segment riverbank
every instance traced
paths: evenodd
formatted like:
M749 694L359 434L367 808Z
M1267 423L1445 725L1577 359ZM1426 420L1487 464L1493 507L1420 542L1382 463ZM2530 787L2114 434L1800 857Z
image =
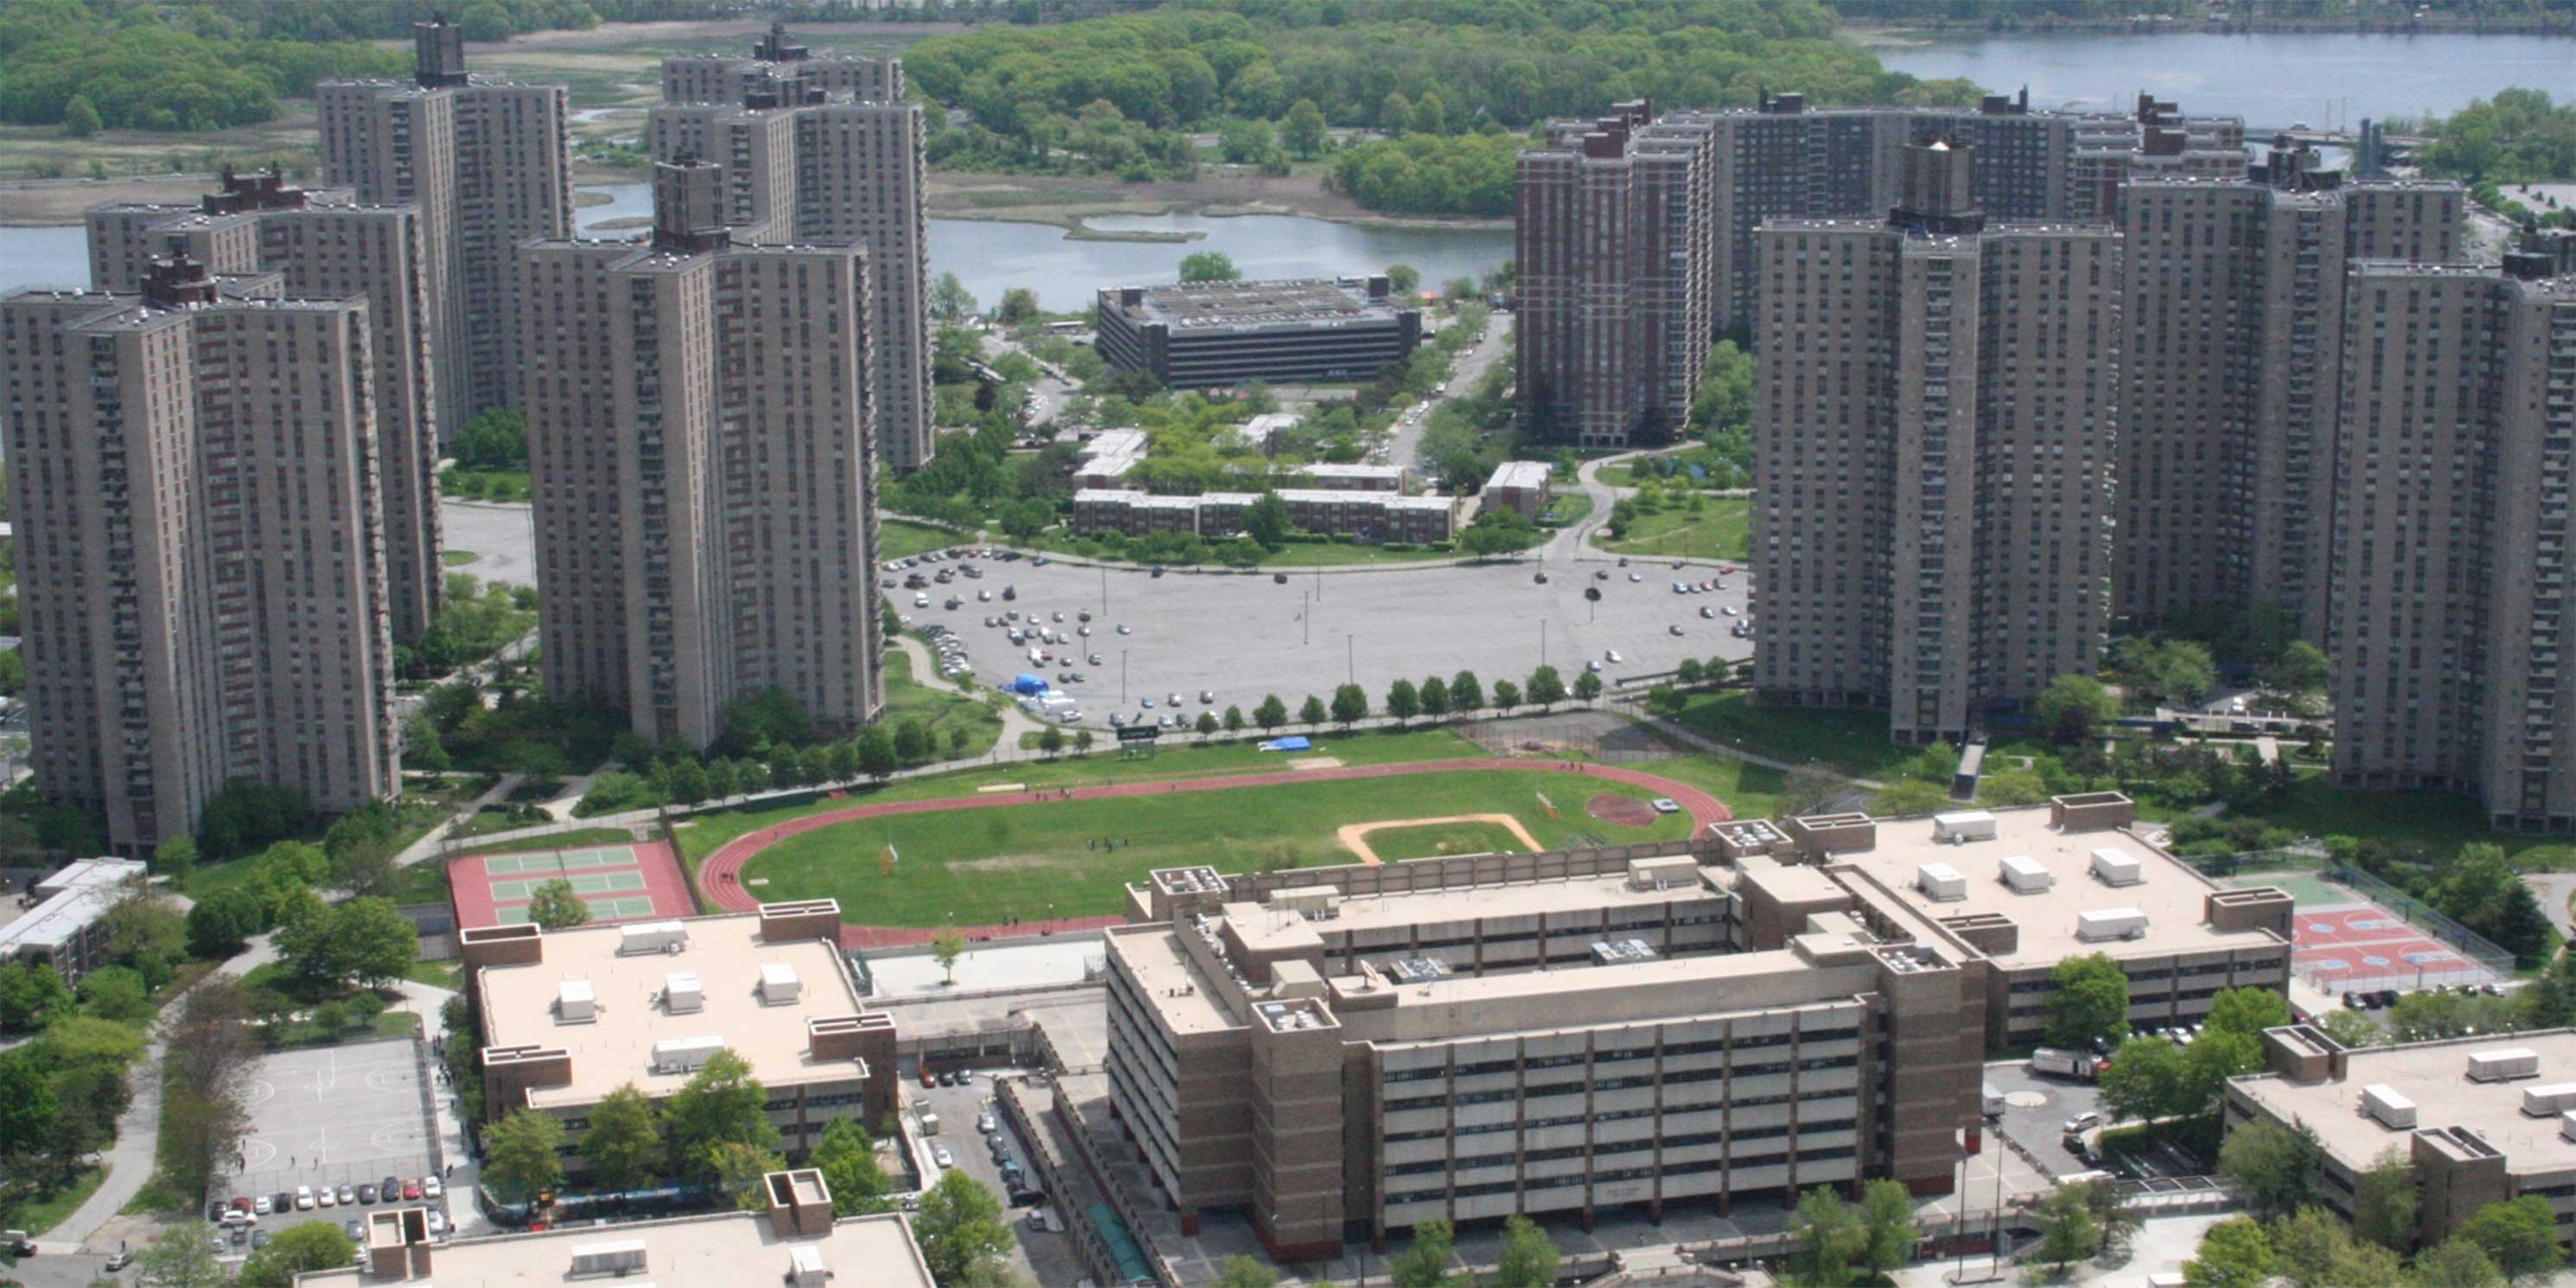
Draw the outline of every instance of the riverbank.
M1948 21L1929 19L1885 26L1844 25L1836 34L1865 48L1900 48L1989 37L2218 34L2227 35L2376 35L2576 36L2576 13L2498 15L2434 13L2420 18L2382 17L2297 18L2268 15L2251 19L2207 20L2131 18L2072 19L2043 14L2027 20L2006 18Z
M930 173L928 213L941 218L1042 223L1065 228L1079 240L1191 240L1191 235L1151 234L1084 228L1084 221L1101 216L1197 215L1215 217L1254 215L1300 216L1363 227L1403 230L1432 229L1506 231L1513 227L1511 219L1440 219L1394 216L1371 211L1310 175L1268 176L1252 173L1214 173L1194 180L1130 183L1111 176L1042 176L935 170Z

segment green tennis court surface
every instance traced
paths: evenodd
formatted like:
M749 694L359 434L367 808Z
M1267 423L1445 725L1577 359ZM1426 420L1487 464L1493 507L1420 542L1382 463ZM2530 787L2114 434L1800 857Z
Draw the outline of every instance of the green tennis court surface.
M491 885L492 897L499 903L521 902L532 899L536 890L551 881L559 879L567 881L575 894L588 898L597 895L647 889L646 879L640 871L576 873L561 877L536 877L494 881Z
M584 900L594 921L647 918L655 913L653 902L649 895L600 899L594 898ZM496 918L500 924L525 924L530 920L526 904L497 909Z
M618 846L564 851L545 851L487 856L483 861L487 874L494 876L517 875L562 875L577 871L606 868L633 867L637 861L631 847Z
M2296 908L2307 908L2362 903L2365 899L2351 889L2327 881L2311 873L2295 872L2281 872L2268 874L2239 875L2230 880L2230 885L2238 888L2268 886L2278 887L2292 896Z

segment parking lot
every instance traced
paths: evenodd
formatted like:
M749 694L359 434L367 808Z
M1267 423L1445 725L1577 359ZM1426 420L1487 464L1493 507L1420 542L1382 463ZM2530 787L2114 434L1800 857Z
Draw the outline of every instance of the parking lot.
M1997 1128L2038 1163L2052 1179L2094 1169L2093 1165L2076 1156L2062 1144L2065 1123L2079 1114L2098 1109L2098 1088L2093 1084L2032 1072L2026 1062L2004 1062L1985 1065L1984 1080L2005 1095L2006 1108Z
M1012 1263L1020 1280L1045 1285L1073 1284L1088 1277L1067 1234L1030 1226L1029 1218L1035 1207L1011 1207L999 1162L977 1125L979 1116L992 1113L992 1069L976 1069L970 1079L958 1086L922 1088L917 1069L909 1067L905 1094L916 1115L926 1109L941 1119L941 1133L926 1139L931 1148L946 1150L954 1168L985 1184L1005 1206L1004 1216L1018 1236ZM995 1124L1005 1155L1033 1172L1030 1149L996 1117ZM925 1183L936 1183L938 1171L925 1172Z
M236 1158L238 1172L219 1180L209 1202L294 1192L306 1185L317 1191L315 1208L262 1216L252 1227L270 1234L308 1220L340 1225L367 1210L343 1211L336 1202L336 1186L378 1184L388 1175L405 1180L438 1175L441 1166L413 1039L405 1038L270 1054L260 1061L248 1083L249 1126ZM318 1195L327 1186L335 1189L334 1206L319 1206ZM245 1256L252 1241L247 1237L226 1255Z
M1391 680L1474 670L1486 682L1524 679L1543 660L1556 666L1568 684L1593 662L1607 685L1669 672L1683 659L1750 657L1754 641L1729 634L1746 604L1747 576L1739 570L1720 592L1675 594L1675 579L1716 577L1705 565L1675 572L1668 561L1639 560L1625 569L1606 559L1315 573L1149 572L1021 561L975 561L985 576L913 591L898 586L887 593L915 625L940 623L963 639L977 682L1000 687L1022 672L1041 674L1098 726L1114 713L1162 715L1173 692L1183 695L1183 715L1240 704L1248 713L1267 694L1276 693L1294 710L1308 694L1328 698L1337 685L1356 680L1378 704ZM1013 645L1004 626L982 625L1011 611L1070 637L1065 645ZM1034 665L1027 655L1033 646L1056 656Z

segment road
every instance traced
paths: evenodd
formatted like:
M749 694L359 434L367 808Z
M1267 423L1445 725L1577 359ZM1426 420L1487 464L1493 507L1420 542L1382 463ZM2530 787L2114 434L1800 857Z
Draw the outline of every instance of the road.
M916 1068L908 1063L902 1068L911 1075L903 1091L907 1104L917 1113L926 1109L940 1116L941 1134L926 1139L929 1146L948 1149L954 1166L988 1188L1004 1205L1003 1217L1016 1235L1009 1259L1019 1282L1058 1286L1084 1280L1087 1273L1068 1235L1029 1228L1026 1218L1030 1209L1009 1207L1007 1192L987 1138L977 1132L977 1115L991 1111L993 1069L981 1071L960 1087L921 1088ZM1005 1154L1029 1168L1030 1149L999 1121L995 1125ZM934 1165L923 1172L925 1183L935 1183L941 1170Z
M1039 365L1046 374L1028 387L1036 401L1027 414L1026 423L1030 425L1042 424L1053 418L1067 399L1077 392L1074 386L1043 364ZM980 336L982 349L988 361L997 360L1006 353L1023 351L1002 332L989 331Z
M1511 348L1513 314L1498 311L1491 314L1485 340L1453 359L1449 399L1470 394L1494 363ZM1388 463L1414 468L1431 409L1446 398L1427 400L1397 423L1395 434L1388 447Z

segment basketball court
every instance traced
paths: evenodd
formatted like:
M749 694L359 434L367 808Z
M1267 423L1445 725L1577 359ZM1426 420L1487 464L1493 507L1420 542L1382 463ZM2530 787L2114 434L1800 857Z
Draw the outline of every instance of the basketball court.
M544 884L561 878L588 906L592 923L691 916L697 912L679 865L666 844L650 843L469 856L455 860L448 870L461 926L522 924L529 920L527 906Z
M2481 984L2501 981L2494 971L2461 951L2431 938L2427 932L2373 902L2352 902L2324 907L2300 906L2295 912L2294 970L2318 988L2331 992L2358 986L2416 988L2437 984Z
M212 1197L269 1194L310 1186L372 1183L388 1175L407 1178L429 1175L440 1168L428 1096L423 1087L423 1057L414 1038L401 1038L268 1054L256 1064L246 1087L248 1127L230 1168L219 1168Z

